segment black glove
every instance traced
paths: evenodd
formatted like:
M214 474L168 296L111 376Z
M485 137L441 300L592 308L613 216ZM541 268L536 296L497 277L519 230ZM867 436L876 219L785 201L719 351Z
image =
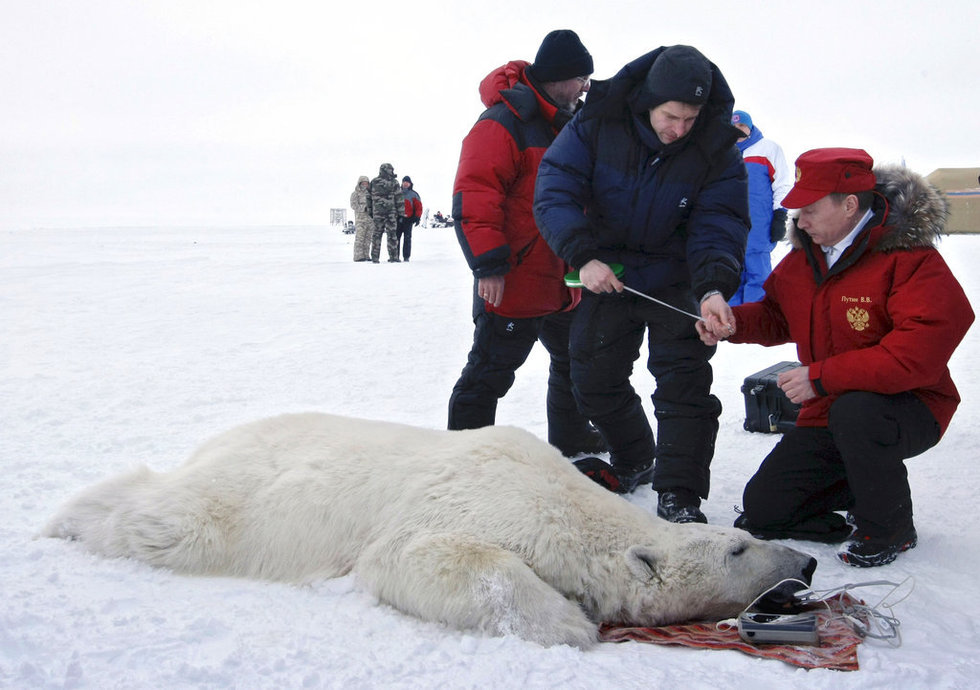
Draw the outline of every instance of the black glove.
M414 226L418 226L420 221L420 218L415 216L413 224Z
M784 208L778 208L773 213L770 228L770 242L778 242L785 238L786 232L787 210Z

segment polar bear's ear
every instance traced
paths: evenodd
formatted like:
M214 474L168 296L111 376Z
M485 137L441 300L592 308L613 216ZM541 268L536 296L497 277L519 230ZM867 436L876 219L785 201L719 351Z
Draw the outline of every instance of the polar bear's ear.
M632 573L639 579L645 582L652 582L661 583L661 578L659 572L659 565L662 557L651 546L635 545L628 548L625 554L627 565Z

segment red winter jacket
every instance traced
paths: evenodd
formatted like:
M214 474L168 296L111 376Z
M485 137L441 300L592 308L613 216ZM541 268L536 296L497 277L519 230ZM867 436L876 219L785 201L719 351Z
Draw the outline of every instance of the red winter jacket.
M423 206L419 196L414 190L413 186L410 186L408 190L403 190L404 203L405 207L405 218L410 219L421 219L423 212Z
M493 71L480 84L480 95L487 108L463 141L453 194L453 215L457 237L469 266L476 278L505 275L504 297L498 307L486 305L487 310L509 317L530 318L573 308L580 299L580 290L565 287L563 278L569 267L555 255L539 233L534 221L532 207L537 169L545 150L571 114L561 111L538 91L526 74L527 62L513 61Z
M898 166L875 169L880 197L876 197L875 214L829 272L823 252L797 227L793 237L794 249L777 266L764 284L766 295L762 301L734 307L737 333L730 341L774 345L795 341L800 362L809 367L809 377L818 396L804 402L796 423L801 426L826 426L830 404L842 393L857 390L888 394L910 391L928 406L944 433L961 399L948 371L948 361L974 320L974 313L963 290L934 245L945 222L945 201L919 176Z

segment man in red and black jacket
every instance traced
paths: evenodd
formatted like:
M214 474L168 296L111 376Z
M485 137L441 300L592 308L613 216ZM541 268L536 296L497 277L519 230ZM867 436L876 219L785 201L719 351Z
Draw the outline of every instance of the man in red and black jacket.
M506 394L535 342L540 340L551 356L547 402L548 440L566 455L601 451L605 447L600 435L579 412L572 394L569 372L568 340L571 312L580 299L579 290L566 287L562 278L570 268L556 256L538 232L532 209L536 172L545 150L583 102L579 99L589 88L594 61L574 31L558 29L546 35L532 64L514 60L494 70L480 83L480 96L486 108L463 142L454 188L453 215L456 233L465 258L474 275L473 316L475 327L473 346L449 402L448 429L467 429L494 425L497 401Z
M780 375L777 382L790 401L802 405L795 427L784 435L743 490L743 512L734 525L763 538L791 538L844 543L837 556L848 565L867 567L887 564L917 543L906 461L938 443L961 400L948 370L948 361L975 318L969 300L935 246L948 218L945 198L916 173L898 166L874 166L871 156L861 149L829 148L808 151L796 160L796 184L783 201L784 208L799 209L790 237L793 248L766 280L763 300L734 307L734 333L697 325L703 341L713 345L720 339L771 346L794 341L801 366ZM838 510L850 512L849 522Z
M398 223L397 236L401 248L402 258L406 263L410 260L412 245L412 229L419 224L423 213L423 206L419 194L414 190L414 186L410 177L406 175L402 180L402 190L405 208L405 216L399 219Z

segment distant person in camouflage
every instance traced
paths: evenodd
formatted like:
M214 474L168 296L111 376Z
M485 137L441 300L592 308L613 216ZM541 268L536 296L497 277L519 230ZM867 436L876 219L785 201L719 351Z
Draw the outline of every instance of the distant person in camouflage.
M370 191L370 179L366 176L360 176L357 184L350 198L350 205L355 215L355 236L353 254L354 262L371 261L370 252L372 237L374 233L374 224L372 218L372 203Z
M387 246L389 262L399 262L397 230L399 219L405 216L404 200L401 186L390 163L384 163L380 167L378 176L371 181L370 188L373 213L374 231L371 252L371 260L377 264L380 260L382 234L387 234Z

